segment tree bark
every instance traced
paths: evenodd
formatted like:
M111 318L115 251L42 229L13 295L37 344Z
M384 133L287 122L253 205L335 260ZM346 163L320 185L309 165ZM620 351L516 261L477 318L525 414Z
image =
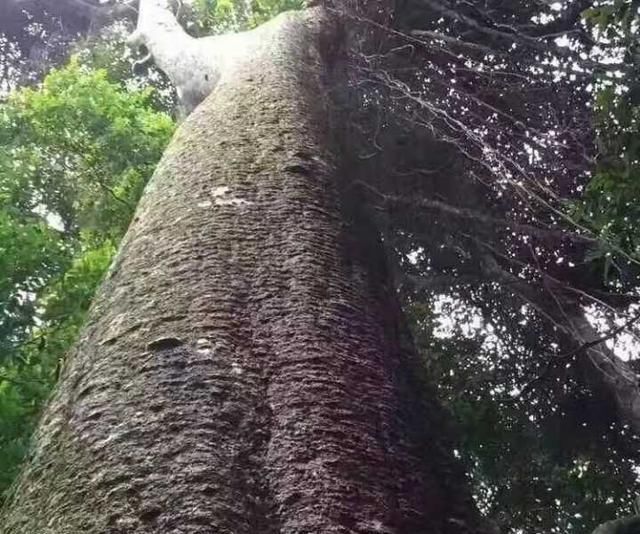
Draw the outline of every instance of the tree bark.
M330 46L338 36L320 9L300 14L285 14L270 24L209 97L182 125L147 189L119 253L95 301L77 347L69 357L61 381L37 431L33 451L1 523L4 534L151 533L229 533L238 534L353 533L432 534L482 531L457 468L450 459L439 407L433 400L418 397L413 373L415 364L375 234L340 193L348 175L338 160L326 99Z

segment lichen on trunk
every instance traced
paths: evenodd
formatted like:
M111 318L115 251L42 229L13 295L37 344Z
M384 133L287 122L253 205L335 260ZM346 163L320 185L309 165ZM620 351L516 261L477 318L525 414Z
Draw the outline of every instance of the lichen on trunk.
M231 533L235 534L368 533L419 534L481 532L464 489L439 446L441 433L435 402L418 402L412 382L413 354L402 341L402 317L381 261L372 261L380 245L372 229L351 215L339 192L346 176L333 150L335 135L329 128L326 84L329 61L324 44L336 40L331 20L317 9L297 14L285 14L250 35L245 53L227 70L210 97L183 123L148 187L118 255L94 303L78 346L68 359L61 381L37 431L34 449L0 527L3 534L152 533Z

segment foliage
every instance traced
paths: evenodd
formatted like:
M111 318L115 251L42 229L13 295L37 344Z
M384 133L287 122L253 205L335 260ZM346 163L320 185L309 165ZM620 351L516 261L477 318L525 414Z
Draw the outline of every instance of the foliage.
M556 533L590 532L606 519L628 512L638 485L634 468L637 461L637 441L622 443L609 414L608 401L583 388L576 376L562 366L534 387L535 377L542 374L545 365L536 356L551 344L544 327L532 314L528 314L529 328L534 335L528 338L506 323L502 309L484 316L479 308L466 305L458 298L439 296L429 306L426 302L415 303L408 309L419 349L425 360L425 373L436 385L439 394L455 419L460 440L458 455L465 463L471 475L475 496L482 510L507 532ZM522 315L517 313L513 319L521 321Z
M153 109L153 90L128 90L109 80L105 71L88 69L74 59L65 67L50 73L39 88L17 90L0 108L0 270L3 274L0 284L0 478L0 492L7 491L28 445L31 430L56 378L64 355L74 342L97 285L101 279L127 226L138 199L174 129L173 121L165 114Z
M304 7L306 0L252 0L248 2L244 0L195 0L194 4L197 32L199 34L214 34L232 31L241 31L253 28L265 22L283 11L300 9Z
M640 260L640 84L639 80L640 62L638 43L639 15L630 2L614 2L590 9L585 15L587 21L602 38L614 43L628 68L628 72L612 75L608 73L595 81L596 93L594 108L598 148L598 158L595 170L585 189L584 195L575 208L575 217L594 228L608 246L594 250L593 257L605 257L605 278L615 278L617 282L628 284L630 277L637 274L637 266L633 264Z

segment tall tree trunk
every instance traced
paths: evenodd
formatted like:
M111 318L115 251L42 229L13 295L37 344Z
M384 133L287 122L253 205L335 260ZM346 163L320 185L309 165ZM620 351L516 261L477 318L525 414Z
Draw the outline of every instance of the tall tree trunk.
M339 194L345 175L332 148L336 142L328 127L327 48L338 37L320 10L281 16L262 31L259 38L210 96L181 127L148 187L117 258L96 299L87 324L37 432L34 449L1 526L4 534L123 533L383 533L410 534L480 532L459 476L440 445L443 432L435 402L417 399L412 379L413 353L403 345L402 324L374 235L350 210Z

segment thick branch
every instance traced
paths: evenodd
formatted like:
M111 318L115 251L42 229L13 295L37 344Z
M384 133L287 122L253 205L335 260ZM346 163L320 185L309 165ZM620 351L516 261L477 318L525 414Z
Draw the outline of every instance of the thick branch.
M595 529L592 534L633 534L640 531L640 516L634 515L606 522Z
M458 22L473 30L479 32L498 43L518 43L525 47L547 54L552 54L567 60L577 61L576 55L570 50L566 48L556 47L551 48L542 36L533 35L523 32L521 28L497 24L492 21L480 20L464 13L460 10L453 7L443 0L422 0L423 4L437 13L447 18ZM611 64L604 64L588 60L580 60L581 64L596 71L626 70L625 66L619 63Z
M553 20L545 24L529 25L520 28L532 36L544 38L568 32L574 30L582 17L583 12L591 7L595 1L591 0L576 0L563 10L560 15Z
M508 230L538 237L542 239L551 239L555 241L568 240L576 243L591 244L598 242L596 238L562 229L545 228L489 215L464 207L456 206L437 200L425 198L408 198L403 196L386 194L365 182L358 181L353 183L378 197L386 203L394 205L402 205L420 209L435 210L453 218L477 223L488 230Z
M629 365L618 357L606 346L605 342L621 332L619 328L609 335L601 336L590 323L581 307L573 300L559 293L546 295L523 280L502 269L495 261L484 262L483 272L501 284L505 285L548 318L566 335L577 342L579 347L570 354L576 356L576 361L582 370L587 381L592 388L604 391L614 399L620 420L631 428L633 432L640 435L640 390L636 373ZM630 327L639 317L635 317L624 326Z
M198 39L189 36L180 25L172 12L169 0L141 0L136 31L130 37L129 44L146 48L156 64L168 77L175 86L181 106L186 114L190 113L198 104L204 100L221 81L224 75L228 74L241 57L251 48L262 33L265 25L250 32L209 37Z
M405 279L415 289L434 289L461 284L476 285L494 281L529 305L556 327L574 346L572 350L559 356L551 357L547 369L538 377L524 387L523 394L546 377L555 364L573 359L581 370L585 381L592 389L603 391L613 399L620 421L630 427L633 432L640 435L640 389L638 385L638 377L629 364L618 357L607 347L605 342L616 337L640 320L640 315L636 315L628 320L625 324L603 335L596 331L587 318L578 299L558 283L550 283L546 278L542 289L502 268L490 253L485 253L480 262L479 269L475 273L468 271L452 276L433 275L422 277L412 276Z

